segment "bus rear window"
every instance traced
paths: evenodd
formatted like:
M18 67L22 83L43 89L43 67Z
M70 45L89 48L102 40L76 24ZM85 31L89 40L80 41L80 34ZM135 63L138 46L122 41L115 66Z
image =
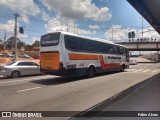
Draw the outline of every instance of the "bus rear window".
M41 36L41 45L42 47L47 46L51 46L58 45L60 36L60 32L58 33L52 33Z

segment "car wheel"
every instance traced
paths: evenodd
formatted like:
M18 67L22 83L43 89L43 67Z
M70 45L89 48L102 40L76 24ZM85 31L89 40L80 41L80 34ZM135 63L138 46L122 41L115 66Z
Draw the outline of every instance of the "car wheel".
M11 75L12 78L16 78L20 77L20 72L18 71L13 71Z
M88 69L88 77L93 77L95 74L95 70L93 66L90 66Z

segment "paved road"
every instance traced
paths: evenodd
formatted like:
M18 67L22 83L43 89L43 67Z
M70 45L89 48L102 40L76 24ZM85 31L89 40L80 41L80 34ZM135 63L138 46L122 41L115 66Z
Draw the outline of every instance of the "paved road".
M149 63L147 64L141 64L130 66L130 68L124 72L118 73L110 73L92 78L87 79L83 77L73 78L69 77L65 78L55 76L45 75L32 77L24 77L16 79L8 79L0 78L0 111L29 111L82 111L92 107L97 104L100 103L122 91L134 85L147 79L152 77L160 72L160 63ZM64 117L60 119L65 119Z
M151 63L155 61L148 60L142 57L130 57L131 60L136 60L138 62L147 62L145 63L150 62L151 62Z

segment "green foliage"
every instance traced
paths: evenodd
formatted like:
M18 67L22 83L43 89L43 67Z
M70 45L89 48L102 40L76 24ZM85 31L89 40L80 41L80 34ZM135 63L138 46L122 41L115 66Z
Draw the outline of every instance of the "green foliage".
M6 42L6 48L9 49L10 49L14 48L15 44L15 37L10 37ZM25 46L25 43L18 38L17 39L17 46L19 50L20 48Z

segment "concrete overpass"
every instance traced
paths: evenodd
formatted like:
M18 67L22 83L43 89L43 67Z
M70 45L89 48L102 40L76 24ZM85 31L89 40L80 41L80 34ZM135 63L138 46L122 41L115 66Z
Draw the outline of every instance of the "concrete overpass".
M148 21L156 31L160 34L160 11L159 13L160 9L160 0L126 0L145 18ZM157 54L157 60L155 60L160 62L160 57L159 53L160 49L160 43L158 42L150 42L142 43L144 42L139 43L135 42L136 43L132 42L134 43L122 43L122 44L127 46L128 47L130 51L158 51Z
M116 43L119 44L124 45L128 47L129 51L160 51L160 42L124 42L120 43Z
M126 0L143 16L148 22L149 22L156 31L160 34L160 0Z

